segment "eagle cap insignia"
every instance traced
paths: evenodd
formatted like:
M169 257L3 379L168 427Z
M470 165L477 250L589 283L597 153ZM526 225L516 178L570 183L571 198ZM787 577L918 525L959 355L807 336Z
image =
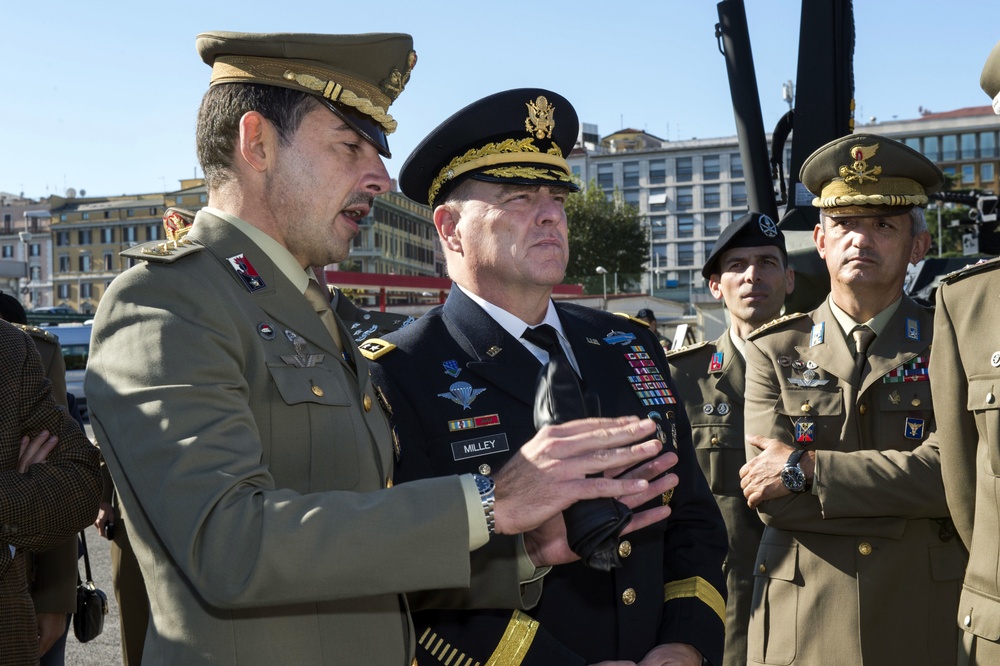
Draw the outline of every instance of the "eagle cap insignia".
M538 139L551 138L555 126L554 117L554 106L550 104L545 96L539 95L534 102L530 101L526 102L529 116L525 120L525 127L527 132L533 134Z
M860 185L866 181L877 182L877 177L882 171L881 166L875 166L869 169L866 161L874 156L880 145L876 143L869 146L854 145L850 149L850 154L854 161L850 167L843 165L839 167L839 175L847 182L855 181Z
M395 101L402 92L409 80L412 71L417 61L417 56L415 51L410 51L407 57L406 67L405 72L400 72L399 69L394 67L387 78L380 83L380 87L384 93L394 101Z

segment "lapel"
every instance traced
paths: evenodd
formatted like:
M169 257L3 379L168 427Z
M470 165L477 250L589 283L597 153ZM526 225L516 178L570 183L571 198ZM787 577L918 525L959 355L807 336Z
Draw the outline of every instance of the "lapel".
M730 331L728 328L715 343L716 350L723 353L723 370L718 373L710 373L710 377L715 377L715 387L717 391L729 397L732 403L744 405L745 373L746 364L742 356L731 339Z
M469 357L463 367L529 406L534 405L535 389L540 365L533 355L517 340L510 335L477 304L458 288L453 288L443 307L442 319L452 338ZM488 351L500 349L492 355Z
M258 305L285 328L304 338L337 361L343 363L341 355L321 320L305 298L257 245L235 227L227 222L206 212L199 212L190 234L191 238L200 242L224 267L226 274ZM245 255L266 285L263 289L252 293L247 289L227 259L240 254ZM350 334L344 334L344 339L348 345L351 339Z
M933 324L933 315L931 311L920 306L904 294L902 301L885 328L882 334L877 337L869 350L868 356L871 369L861 388L862 392L892 370L916 357L930 346L930 336ZM908 319L917 322L918 340L909 339L906 335Z
M593 324L573 311L564 308L556 303L556 310L568 341L573 351L585 388L599 395L610 367L604 352L611 347L606 344L594 345L587 340L594 339L601 341L611 331L600 329L596 329ZM622 348L621 353L628 351Z
M824 328L823 342L813 346L807 344L794 347L800 358L806 361L813 361L818 367L842 379L845 383L849 383L852 377L854 369L853 350L848 346L839 324L833 314L827 298L811 317L814 325L823 324Z

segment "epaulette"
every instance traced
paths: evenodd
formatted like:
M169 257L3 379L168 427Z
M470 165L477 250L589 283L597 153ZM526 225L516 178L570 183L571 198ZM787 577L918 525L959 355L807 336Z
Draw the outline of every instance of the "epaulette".
M152 241L135 246L121 252L121 256L147 261L153 263L163 263L167 264L176 262L181 257L201 251L204 247L200 244L187 239L176 241Z
M650 327L648 322L644 320L634 317L626 313L620 312L615 312L614 315L622 317L627 319L643 327L648 329Z
M359 344L359 349L362 355L369 360L375 360L395 349L397 345L379 338L370 338Z
M666 352L666 356L669 360L672 357L682 355L701 348L711 343L711 341L703 341L701 342L673 349Z
M973 275L992 270L1000 266L1000 257L996 257L988 260L982 260L974 264L971 264L948 274L940 278L940 284L949 284Z
M17 323L13 323L13 325L29 335L35 338L41 339L53 344L58 344L58 337L47 331L36 326L21 324Z
M808 316L804 313L795 313L786 315L765 324L751 332L746 338L748 341L769 330L785 323L803 317Z

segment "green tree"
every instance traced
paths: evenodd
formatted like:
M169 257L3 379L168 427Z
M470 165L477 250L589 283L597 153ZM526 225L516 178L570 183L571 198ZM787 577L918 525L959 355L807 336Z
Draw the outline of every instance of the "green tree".
M566 204L566 211L568 220L570 257L566 277L566 282L583 284L587 293L602 293L604 279L594 272L599 265L607 269L610 279L617 272L620 291L628 291L639 282L648 254L648 236L637 207L624 202L616 189L613 197L609 199L601 188L592 180L584 191L570 196Z

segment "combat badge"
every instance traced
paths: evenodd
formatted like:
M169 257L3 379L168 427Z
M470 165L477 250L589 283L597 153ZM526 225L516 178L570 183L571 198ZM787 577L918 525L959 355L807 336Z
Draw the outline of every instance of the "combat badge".
M448 399L460 405L465 409L470 409L472 403L480 394L486 390L485 388L479 389L475 389L467 382L456 382L451 385L448 393L439 393L437 396Z
M710 362L708 371L711 373L718 372L723 369L724 352L716 352L712 354Z
M636 338L636 337L633 333L617 331L612 330L604 339L604 342L610 345L619 345L626 346L631 344Z
M918 440L923 438L925 423L924 419L908 417L905 422L905 429L904 436L908 439Z
M253 293L266 288L266 285L248 259L242 253L228 258L228 262L249 291Z

